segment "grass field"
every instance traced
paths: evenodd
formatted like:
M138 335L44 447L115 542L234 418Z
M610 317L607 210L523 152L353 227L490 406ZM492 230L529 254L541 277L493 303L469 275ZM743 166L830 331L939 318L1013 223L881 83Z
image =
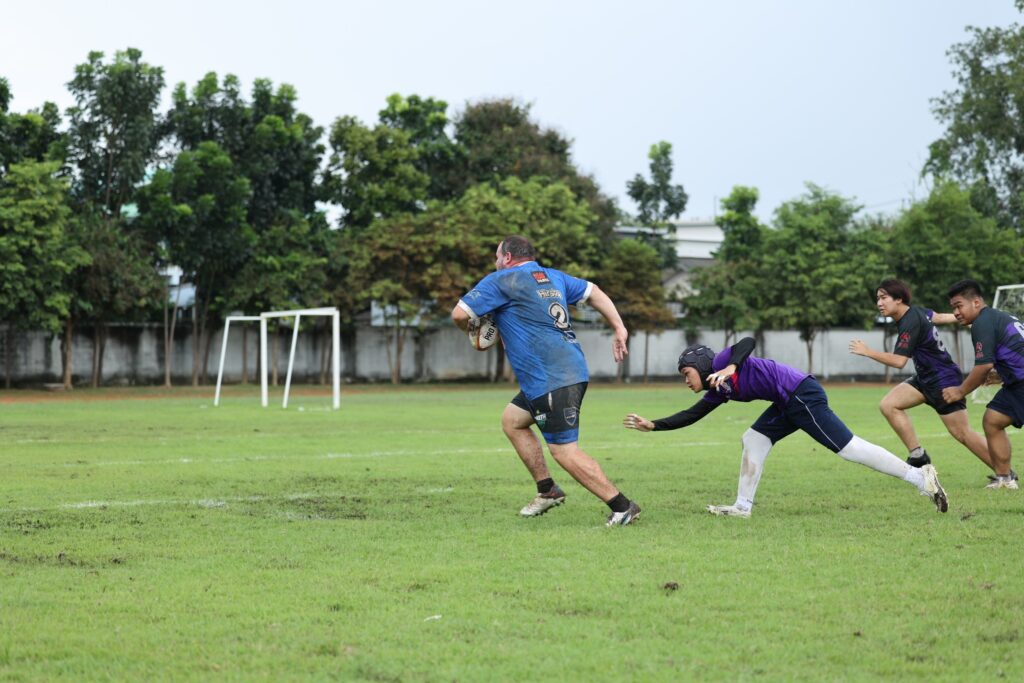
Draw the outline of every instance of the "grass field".
M985 468L949 438L927 407L911 413L952 499L946 516L907 484L840 460L800 433L780 443L768 460L753 519L712 518L703 505L734 501L741 433L767 404L730 404L682 432L640 434L619 426L628 409L655 419L690 404L693 395L678 385L635 387L593 385L584 404L582 446L599 460L609 476L644 508L641 521L626 528L604 528L607 509L554 466L555 478L568 493L567 505L528 521L515 514L534 494L532 483L498 428L499 412L515 391L510 387L345 388L340 412L330 411L327 393L298 391L289 409L260 409L255 388L230 388L220 408L211 407L212 390L77 390L70 396L0 391L0 680L295 680L395 681L1024 680L1020 643L1024 635L1021 533L1024 522L1024 492L985 491ZM903 454L876 407L884 387L828 387L833 406L857 434ZM972 423L980 424L981 407L971 405ZM1024 454L1024 438L1013 435L1014 448Z

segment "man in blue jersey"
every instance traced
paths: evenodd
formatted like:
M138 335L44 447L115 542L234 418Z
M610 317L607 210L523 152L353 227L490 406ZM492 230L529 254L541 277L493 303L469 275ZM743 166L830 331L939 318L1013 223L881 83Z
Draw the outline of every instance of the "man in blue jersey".
M866 357L893 368L902 369L912 357L916 374L892 389L881 401L879 408L910 453L907 462L916 468L930 463L931 459L920 443L910 420L905 411L925 403L935 410L951 435L991 469L992 465L985 437L971 429L964 399L948 404L942 396L943 388L960 386L963 375L939 338L935 324L951 324L956 322L955 316L911 305L912 295L908 285L897 279L885 279L876 289L876 304L880 314L897 321L897 335L893 353L871 350L861 339L850 341L850 353Z
M678 368L689 388L696 393L706 391L702 399L691 407L668 417L652 421L633 413L627 415L623 423L625 427L643 432L679 429L695 423L726 402L764 400L773 403L742 436L742 459L736 502L732 505L708 505L707 510L717 516L750 517L755 495L767 456L775 443L798 430L802 430L823 446L845 459L906 481L932 500L940 512L948 511L948 501L933 465L914 468L886 450L855 436L830 408L824 390L813 376L773 360L751 356L756 340L748 337L717 354L704 345L690 345L679 357Z
M962 399L984 383L989 372L994 367L1004 385L987 405L983 420L983 426L996 479L987 488L1018 489L1018 482L1011 468L1011 446L1005 430L1011 424L1018 428L1024 427L1024 324L1014 316L986 305L979 282L967 279L953 284L948 293L954 316L961 325L970 326L976 365L960 385L942 390L945 400L951 404Z
M592 283L537 264L533 245L522 236L509 236L496 249L496 271L488 275L457 303L451 314L454 323L465 331L485 314L493 317L521 390L503 410L502 429L536 482L538 495L519 512L523 517L535 517L564 502L566 494L555 484L548 469L539 440L530 428L534 423L540 428L552 456L574 479L607 504L611 511L607 526L628 525L640 516L640 507L620 492L605 476L599 464L577 446L582 404L589 380L588 366L571 324L568 307L586 301L606 319L613 329L612 354L617 363L626 355L627 332L611 299Z

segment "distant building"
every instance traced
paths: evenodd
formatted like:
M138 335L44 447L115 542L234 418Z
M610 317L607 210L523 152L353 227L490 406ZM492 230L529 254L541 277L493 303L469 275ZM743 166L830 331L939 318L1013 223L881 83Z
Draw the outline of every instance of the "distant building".
M669 299L678 299L692 293L690 282L693 271L711 264L714 260L714 254L720 249L724 236L722 230L713 220L705 219L672 220L675 231L657 231L674 243L677 260L675 268L663 270L662 281ZM616 233L624 237L635 238L638 234L656 232L650 228L638 226L621 226L616 228ZM670 305L678 315L679 305Z

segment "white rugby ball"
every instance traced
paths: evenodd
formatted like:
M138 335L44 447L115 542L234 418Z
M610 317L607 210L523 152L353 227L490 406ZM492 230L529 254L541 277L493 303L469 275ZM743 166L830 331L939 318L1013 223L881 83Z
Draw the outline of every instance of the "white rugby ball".
M497 326L494 321L490 316L484 316L470 323L468 330L468 335L471 343L474 348L480 351L485 351L492 347L499 339L499 334Z

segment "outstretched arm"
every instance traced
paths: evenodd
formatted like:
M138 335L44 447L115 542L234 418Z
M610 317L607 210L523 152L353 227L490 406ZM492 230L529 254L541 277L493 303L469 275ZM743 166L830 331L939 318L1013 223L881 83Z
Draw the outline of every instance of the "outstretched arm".
M933 324L954 324L958 322L952 313L936 313L938 312L932 314L931 320Z
M861 340L856 339L849 342L849 350L852 354L864 356L888 366L898 369L902 369L907 363L909 359L908 357L892 353L872 350Z
M588 301L593 308L599 312L613 329L612 353L616 362L620 362L624 359L628 352L626 344L628 337L628 333L613 302L596 284L592 284L592 288Z
M719 404L701 400L692 406L671 416L654 421L648 420L634 413L628 414L622 423L624 427L644 432L672 430L688 426L696 422L714 410Z

